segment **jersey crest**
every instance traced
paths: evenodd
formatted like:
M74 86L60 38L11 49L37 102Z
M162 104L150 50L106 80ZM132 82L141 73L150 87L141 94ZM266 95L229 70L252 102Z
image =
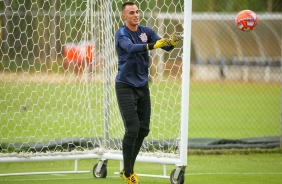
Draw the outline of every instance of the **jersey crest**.
M141 33L141 35L139 36L142 41L146 43L148 40L146 33Z

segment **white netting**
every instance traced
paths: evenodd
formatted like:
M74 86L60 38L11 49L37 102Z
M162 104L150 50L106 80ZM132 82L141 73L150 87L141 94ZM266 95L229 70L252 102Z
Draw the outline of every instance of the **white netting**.
M106 152L120 153L121 141L124 131L123 124L118 109L114 89L114 80L117 70L117 59L114 44L114 31L123 24L120 14L122 1L39 1L26 2L16 1L4 1L4 9L1 13L2 23L2 37L0 57L1 70L0 77L0 119L1 123L0 134L0 156L31 156L91 153L100 154ZM181 44L171 52L157 51L151 51L150 84L152 96L152 108L151 131L143 146L140 154L170 157L177 157L180 132L181 88ZM161 36L168 36L175 32L182 32L183 6L180 2L176 4L165 5L157 1L138 3L141 13L141 24L151 27Z

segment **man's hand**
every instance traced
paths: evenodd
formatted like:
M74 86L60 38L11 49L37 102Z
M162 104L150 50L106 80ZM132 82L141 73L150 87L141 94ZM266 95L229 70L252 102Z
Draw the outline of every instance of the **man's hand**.
M180 41L184 38L180 35L174 34L168 39L170 40L170 44L173 46L176 46L179 42Z
M157 43L150 43L146 46L148 46L147 49L150 50L160 48L166 46L171 46L171 43L169 38L162 38L159 40L155 42Z

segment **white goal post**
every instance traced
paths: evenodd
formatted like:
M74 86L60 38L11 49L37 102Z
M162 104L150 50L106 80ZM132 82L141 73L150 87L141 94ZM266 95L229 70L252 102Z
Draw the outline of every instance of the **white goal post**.
M65 171L57 173L77 173L90 171L78 171L78 160L96 158L100 161L93 168L94 177L105 177L102 172L106 167L107 160L117 160L122 161L121 142L124 132L123 123L119 113L114 90L114 81L117 71L117 59L114 43L114 31L123 24L120 14L122 0L109 0L101 1L92 0L82 1L51 1L39 0L29 4L19 1L15 4L22 8L13 9L16 1L5 1L5 10L0 12L2 27L0 43L0 119L1 123L0 134L0 162L24 162L58 160L75 160L74 171ZM152 106L151 129L150 134L145 140L136 161L163 164L173 164L178 167L171 172L171 176L167 176L165 166L163 174L155 176L148 173L139 175L158 177L171 178L172 184L180 179L184 181L184 173L187 162L189 97L191 33L192 0L184 0L175 4L171 3L165 5L156 1L137 3L141 13L141 24L151 27L161 36L167 37L175 32L183 34L184 40L170 53L160 50L150 52L151 59L150 68L150 85ZM28 173L0 173L0 176L34 174L45 174L50 172L32 172Z

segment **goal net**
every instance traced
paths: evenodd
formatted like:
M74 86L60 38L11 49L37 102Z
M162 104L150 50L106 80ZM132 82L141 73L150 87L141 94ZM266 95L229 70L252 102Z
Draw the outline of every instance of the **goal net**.
M124 24L120 14L122 2L109 0L103 1L90 0L86 1L46 1L42 0L32 1L10 1L4 0L2 4L1 15L0 82L0 119L1 123L0 134L0 162L37 158L48 159L58 156L76 156L80 158L86 158L121 159L121 142L124 132L123 123L118 108L114 88L114 82L117 71L117 59L114 41L114 31ZM182 83L183 69L182 55L183 51L182 42L170 53L160 50L150 51L150 83L152 110L150 133L144 142L137 160L173 164L186 163L186 157L180 162L181 152L187 154L187 140L188 128L181 126L181 114L185 115L188 111L182 114ZM143 1L137 4L140 10L141 18L141 24L151 27L162 37L167 37L176 32L183 34L184 12L184 6L183 1L179 1L175 4L161 1Z

